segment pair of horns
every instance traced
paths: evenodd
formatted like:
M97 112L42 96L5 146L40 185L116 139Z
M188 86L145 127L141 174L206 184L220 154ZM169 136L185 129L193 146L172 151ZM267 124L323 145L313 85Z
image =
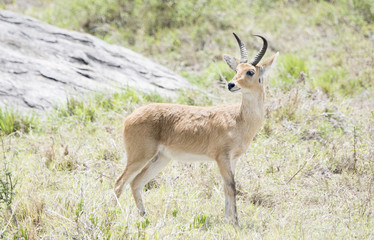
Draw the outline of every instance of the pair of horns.
M253 35L259 37L263 40L263 46L254 58L250 63L251 65L256 66L260 61L264 55L267 49L268 44L266 39L263 36L259 35ZM238 36L234 33L233 33L238 43L240 48L241 58L240 62L242 63L246 63L248 60L248 55L245 46Z

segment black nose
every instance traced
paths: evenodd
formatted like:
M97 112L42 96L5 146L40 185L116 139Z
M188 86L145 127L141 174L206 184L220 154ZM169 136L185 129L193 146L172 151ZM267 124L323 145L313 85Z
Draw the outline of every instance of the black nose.
M229 82L228 85L228 89L231 90L234 86L235 88L235 84L231 82Z

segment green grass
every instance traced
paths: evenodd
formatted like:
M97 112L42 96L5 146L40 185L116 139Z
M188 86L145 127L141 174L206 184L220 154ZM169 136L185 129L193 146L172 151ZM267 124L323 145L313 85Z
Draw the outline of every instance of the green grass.
M7 109L0 109L0 136L3 135L8 135L12 133L27 133L34 129L38 123L38 118L36 115L30 114L32 115L23 114L19 113L19 112Z
M224 52L237 56L237 45L231 34L234 30L243 38L252 56L259 47L259 42L250 35L260 33L268 37L272 50L280 52L279 65L279 80L272 82L278 87L287 92L303 70L317 87L321 87L329 96L352 96L374 86L372 72L365 74L368 70L373 68L373 59L367 55L374 47L369 37L373 35L374 21L374 10L370 0L309 1L267 0L245 1L195 1L181 2L172 0L164 2L145 0L121 2L114 0L77 0L57 1L50 0L42 2L33 1L25 8L15 1L8 4L3 4L4 8L22 10L27 13L55 25L75 30L88 32L109 42L123 45L144 54L182 74L194 83L204 87L210 86L212 81L221 80L230 80L233 75L223 64L221 57ZM237 19L242 19L243 24L237 24Z
M4 136L0 156L4 155L9 163L13 179L18 182L11 206L15 214L18 225L11 219L11 215L5 210L0 213L5 222L10 221L2 235L7 238L19 235L30 239L47 237L116 239L120 238L137 239L173 238L190 239L232 238L237 239L258 237L283 239L296 238L331 239L349 238L371 238L374 226L371 214L374 208L370 198L373 175L372 153L373 115L371 111L364 111L365 107L353 107L349 101L342 102L322 97L309 97L319 91L311 84L296 81L289 92L270 96L268 102L273 110L269 112L262 130L258 133L247 154L239 160L236 175L238 190L238 207L240 223L239 229L223 222L224 202L222 183L214 163L197 163L189 164L173 163L154 179L144 192L145 202L148 214L147 218L141 218L138 214L130 191L127 187L117 206L112 204L112 190L115 179L123 169L122 123L124 118L136 108L150 101L169 101L177 103L179 99L162 99L156 94L142 94L130 89L107 96L97 95L83 99L75 99L51 112L36 126L39 130L29 134ZM234 95L218 89L220 95L228 99ZM86 112L95 112L93 119L86 117Z
M285 91L286 91L290 90L291 86L298 80L300 73L304 73L308 75L309 75L308 63L304 60L293 54L285 54L280 56L277 63L280 69L277 78L273 78L271 83L275 86L279 87Z

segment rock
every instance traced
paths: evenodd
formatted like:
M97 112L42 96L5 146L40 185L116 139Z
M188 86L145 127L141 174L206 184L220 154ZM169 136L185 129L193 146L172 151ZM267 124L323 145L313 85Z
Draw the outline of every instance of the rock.
M128 49L107 43L90 35L58 28L29 17L8 11L0 10L0 108L33 109L46 110L66 101L69 97L80 96L92 92L106 93L123 90L129 87L145 92L156 91L162 95L172 97L177 95L176 90L192 87L187 81L170 70Z

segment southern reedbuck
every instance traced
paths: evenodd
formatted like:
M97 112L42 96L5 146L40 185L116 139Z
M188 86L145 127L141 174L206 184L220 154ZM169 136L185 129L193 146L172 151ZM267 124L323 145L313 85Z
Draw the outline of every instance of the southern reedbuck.
M225 203L225 217L238 225L236 202L236 190L234 177L236 161L247 149L252 139L261 126L264 118L264 101L265 95L263 83L263 75L276 60L278 52L260 64L259 63L267 48L267 42L265 38L259 35L254 35L263 39L263 46L254 59L249 64L245 46L238 36L233 33L240 47L241 57L240 62L227 55L222 56L230 68L237 73L228 85L228 89L232 92L240 91L242 95L242 104L205 107L155 103L140 107L127 117L124 123L124 138L127 161L127 166L116 182L114 190L118 199L125 184L129 183L137 206L141 215L145 215L145 210L142 198L142 190L146 183L156 176L172 159L183 161L198 160L207 160L216 161L224 183Z

